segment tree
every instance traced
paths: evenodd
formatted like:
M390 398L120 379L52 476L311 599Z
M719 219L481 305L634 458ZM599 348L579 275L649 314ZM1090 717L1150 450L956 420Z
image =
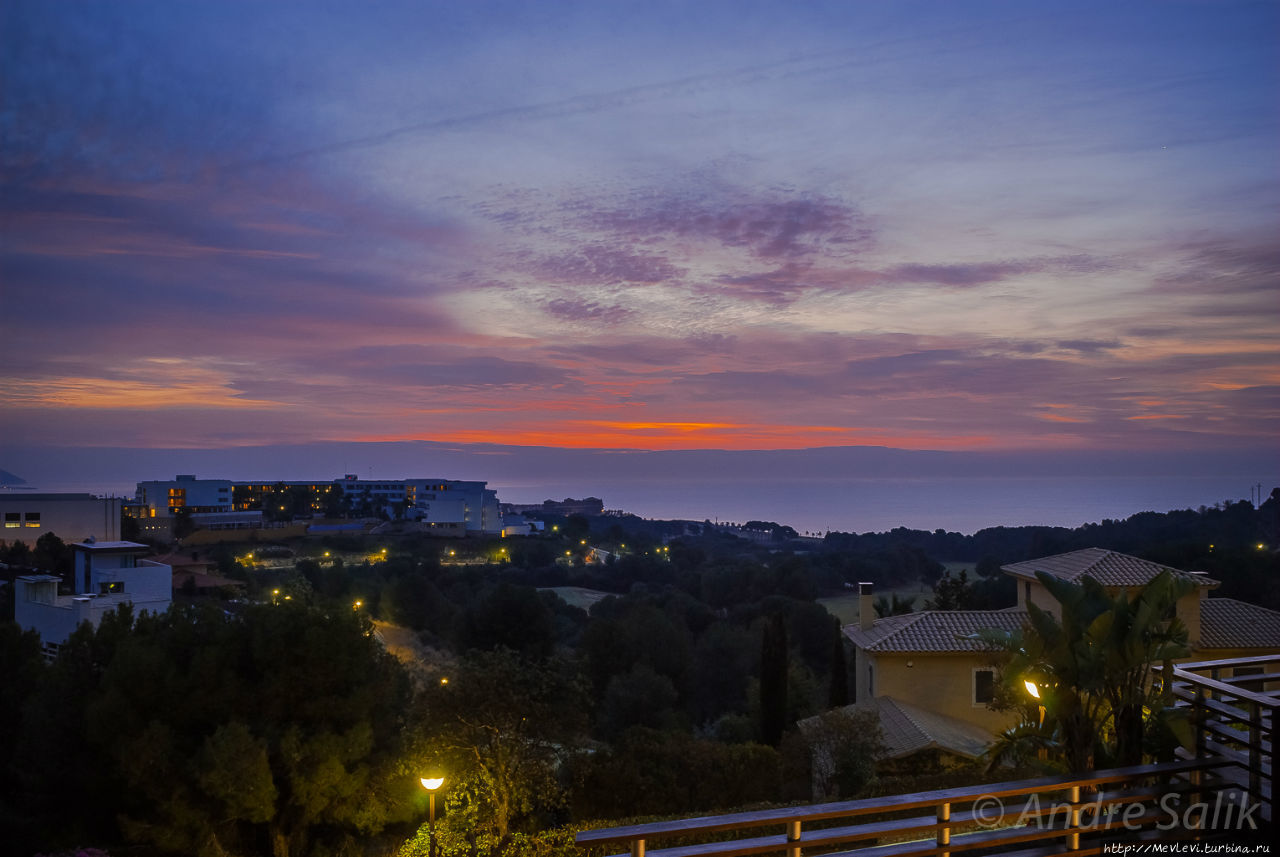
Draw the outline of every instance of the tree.
M505 649L473 653L462 660L448 682L429 689L419 718L424 726L417 756L424 769L435 766L447 772L451 784L444 800L455 832L482 832L495 854L507 843L514 826L541 813L552 813L564 807L564 790L555 775L557 763L571 752L586 730L587 696L569 665L556 661L532 661Z
M1005 655L1001 673L1006 699L1016 699L1024 712L1024 722L1003 735L990 754L993 763L1026 755L1030 749L1044 749L1072 772L1088 771L1099 764L1133 765L1142 762L1144 751L1188 734L1177 713L1163 705L1150 668L1190 654L1186 627L1173 613L1178 599L1192 592L1196 584L1163 571L1131 597L1124 590L1113 596L1090 577L1078 585L1040 572L1036 576L1060 605L1061 619L1029 603L1030 625L1024 632L989 631L979 635ZM1028 699L1027 681L1037 690L1038 700Z
M172 525L172 534L175 539L182 539L194 532L197 528L192 516L191 510L186 507L182 507L174 511Z
M630 672L614 676L610 681L601 701L598 720L601 734L609 740L614 740L628 728L638 726L668 730L678 727L679 721L675 709L678 699L676 690L670 679L657 673L648 664L636 664Z
M761 722L760 726L761 742L774 747L779 745L787 724L788 698L788 674L789 656L786 627L783 615L779 612L771 615L766 619L762 634L760 689Z
M903 597L896 593L892 593L891 597L884 595L878 596L873 605L876 615L880 618L910 614L914 611L914 597Z
M875 712L849 706L831 711L804 722L800 728L816 800L851 799L876 779L875 762L884 750L880 722Z
M925 606L930 610L941 610L945 611L973 609L971 587L968 582L967 570L962 569L957 577L953 578L948 570L934 583L933 590L934 596Z
M299 606L260 605L235 618L215 609L174 608L161 617L143 616L106 664L100 692L89 702L87 721L91 745L107 756L126 787L109 797L127 837L165 850L214 855L269 853L282 857L326 851L374 833L410 808L396 793L412 794L401 768L404 717L409 708L408 683L403 671L372 637L366 619L346 609L328 615Z
M828 706L832 708L840 708L849 704L850 700L847 659L845 638L842 630L838 623L834 627L832 637L832 650L830 668L830 679L828 697Z
M51 532L43 535L37 540L31 557L33 565L69 579L72 573L73 565L73 553L56 534Z

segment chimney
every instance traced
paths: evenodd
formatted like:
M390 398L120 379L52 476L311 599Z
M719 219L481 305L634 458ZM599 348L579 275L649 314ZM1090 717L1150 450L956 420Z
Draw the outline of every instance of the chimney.
M861 630L865 631L870 629L876 618L873 602L873 584L869 582L858 582L859 598L859 626Z

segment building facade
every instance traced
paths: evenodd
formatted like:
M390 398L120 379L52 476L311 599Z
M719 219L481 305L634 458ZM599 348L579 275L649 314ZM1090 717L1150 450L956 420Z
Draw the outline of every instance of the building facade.
M65 542L82 540L92 538L103 541L119 540L123 499L117 498L99 498L89 494L76 494L0 493L0 518L3 522L0 538L7 542L22 541L30 545L46 534L53 533Z
M992 709L998 670L994 654L973 636L984 629L1017 631L1027 623L1030 604L1059 617L1060 606L1037 576L1037 571L1074 584L1090 577L1111 593L1135 592L1164 571L1195 585L1192 591L1177 602L1175 612L1187 628L1193 660L1245 657L1280 652L1280 612L1233 599L1209 597L1218 582L1201 573L1183 571L1112 551L1091 548L1002 567L1018 582L1018 606L1001 610L927 611L875 619L870 584L860 584L860 621L843 629L855 650L855 691L857 703L882 709L889 703L924 709L946 720L935 721L939 748L967 756L967 750L946 745L957 733L971 735L974 726L992 735L1014 724L1015 715Z
M184 510L189 513L228 513L233 511L232 484L231 480L209 479L198 479L193 475L177 475L174 480L138 482L136 488L136 500L143 508L142 517L172 517Z
M106 614L125 603L133 604L135 611L163 612L170 606L172 591L172 570L169 565L144 559L150 549L145 545L124 541L100 541L92 539L71 545L74 557L72 595L59 595L59 577L45 574L18 577L15 582L15 620L21 628L39 632L46 655L51 656L83 622L96 628Z
M342 516L385 517L416 521L443 534L502 535L504 530L497 494L485 482L441 479L362 480L352 473L331 481L260 481L200 480L191 475L180 475L170 481L138 482L136 502L142 520L171 518L184 508L191 513L193 521L228 526L250 526L252 521L238 517L254 512L270 520Z

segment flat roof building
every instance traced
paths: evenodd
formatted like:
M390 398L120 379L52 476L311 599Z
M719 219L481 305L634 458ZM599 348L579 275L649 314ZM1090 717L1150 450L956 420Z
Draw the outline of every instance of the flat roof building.
M171 566L141 558L151 550L147 546L132 542L89 540L71 545L74 557L72 595L59 595L59 577L44 574L21 576L15 580L15 622L24 629L38 631L47 656L52 656L73 632L85 621L96 628L106 614L125 603L132 604L136 611L163 612L171 605L172 585Z

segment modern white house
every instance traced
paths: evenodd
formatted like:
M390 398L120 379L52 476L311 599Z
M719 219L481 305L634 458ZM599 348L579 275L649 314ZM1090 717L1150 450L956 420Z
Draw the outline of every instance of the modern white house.
M170 606L172 591L172 571L169 565L142 559L150 550L148 546L126 541L89 541L71 544L74 554L73 595L58 595L60 577L45 574L22 576L15 579L15 620L21 628L39 632L46 656L52 656L81 623L87 622L95 629L106 614L124 603L131 603L135 611L163 612Z

